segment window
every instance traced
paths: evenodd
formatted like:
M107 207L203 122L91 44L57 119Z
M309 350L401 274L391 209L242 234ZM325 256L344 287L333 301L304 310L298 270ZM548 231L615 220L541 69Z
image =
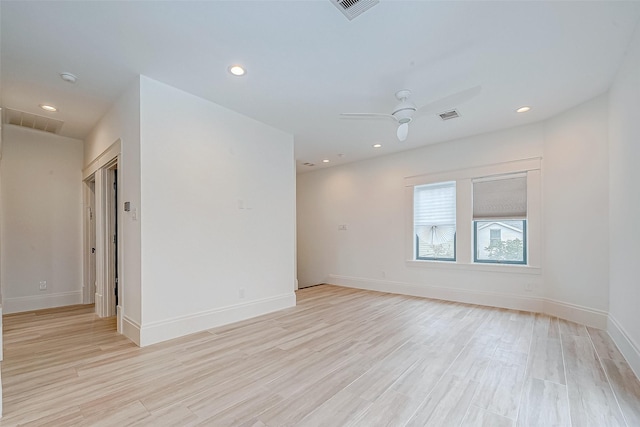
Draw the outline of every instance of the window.
M414 186L414 225L415 247L415 259L422 260L456 261L456 183L452 181L418 186Z
M501 220L499 221L474 221L475 258L474 262L485 262L518 264L526 264L526 220ZM502 228L496 229L492 227L500 227Z
M527 258L527 200L526 173L473 180L473 209L474 231L474 262L482 263L527 264Z
M490 229L490 244L493 245L499 243L501 240L501 229Z

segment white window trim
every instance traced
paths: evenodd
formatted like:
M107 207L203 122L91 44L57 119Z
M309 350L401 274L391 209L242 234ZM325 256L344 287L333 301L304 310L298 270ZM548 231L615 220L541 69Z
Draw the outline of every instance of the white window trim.
M542 274L541 240L542 236L541 207L542 202L541 189L541 157L524 159L470 168L447 171L404 178L406 215L405 226L405 258L408 266L494 272L536 274ZM472 179L514 173L527 172L527 193L528 265L481 264L473 262L472 197ZM413 198L414 186L435 183L445 181L456 181L456 228L456 261L414 260L413 216Z

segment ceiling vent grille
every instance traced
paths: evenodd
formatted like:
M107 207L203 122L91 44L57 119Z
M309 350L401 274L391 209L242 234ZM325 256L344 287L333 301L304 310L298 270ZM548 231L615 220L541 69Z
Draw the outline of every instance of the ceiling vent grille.
M332 4L346 16L349 20L353 20L353 19L372 7L379 3L379 0L330 0Z
M451 111L444 112L439 114L440 118L444 121L457 118L461 116L460 115L457 110L449 110Z
M59 133L64 122L59 120L33 114L12 109L6 108L3 112L3 123L15 125L28 128L47 132L55 134L59 134Z

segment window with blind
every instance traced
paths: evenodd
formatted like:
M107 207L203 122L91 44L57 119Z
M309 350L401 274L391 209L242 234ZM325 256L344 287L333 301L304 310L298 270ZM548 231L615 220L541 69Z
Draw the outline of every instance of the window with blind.
M456 182L452 181L418 186L414 186L414 215L415 259L422 260L456 261Z
M527 264L527 173L519 173L487 178L473 179L473 214L474 236L474 262L483 263Z

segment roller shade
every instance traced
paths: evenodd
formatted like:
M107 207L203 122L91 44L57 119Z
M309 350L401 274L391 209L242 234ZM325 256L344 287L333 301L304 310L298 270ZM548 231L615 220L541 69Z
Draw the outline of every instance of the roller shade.
M527 180L526 173L501 176L500 178L482 179L477 179L473 181L473 220L500 219L526 219L527 215Z

